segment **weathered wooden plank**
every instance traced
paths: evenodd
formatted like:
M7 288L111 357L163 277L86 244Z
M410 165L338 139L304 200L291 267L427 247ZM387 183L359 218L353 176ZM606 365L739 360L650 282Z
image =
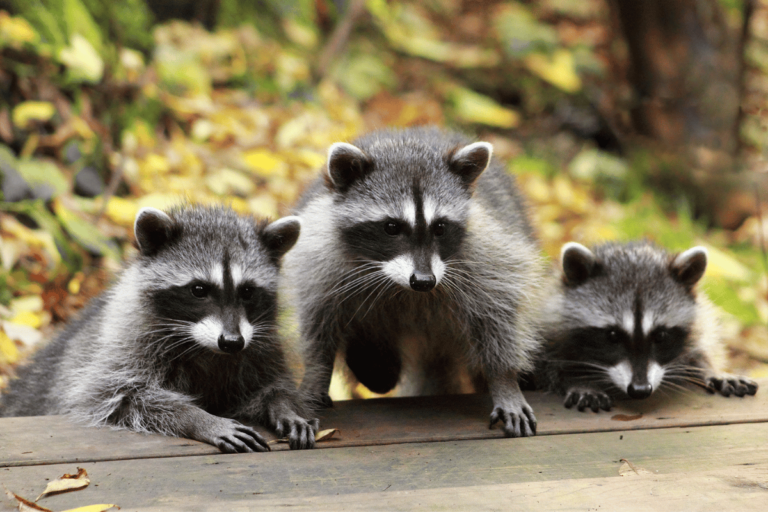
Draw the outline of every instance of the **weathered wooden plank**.
M241 501L228 501L225 508L229 510L275 510L279 508L311 512L380 511L392 512L420 510L442 511L515 510L578 511L607 510L661 512L695 511L700 512L722 512L726 510L751 511L765 511L768 494L768 465L723 468L713 471L684 474L668 474L529 482L510 484L395 491L388 489L379 492L303 497L282 496L278 498L260 497ZM164 506L143 507L136 509L145 512L158 511L174 505L183 510L188 503L171 498Z
M683 428L546 436L523 439L472 440L457 442L422 443L259 454L214 455L101 462L82 464L91 477L92 485L84 491L48 498L43 502L57 510L93 503L116 503L128 510L146 508L234 510L256 508L262 502L274 506L276 502L299 503L302 498L322 497L328 504L338 495L492 486L591 478L631 478L617 476L623 458L656 475L669 475L670 481L680 475L747 467L768 468L768 423ZM46 480L75 470L75 464L45 466L30 466L0 469L0 484L24 496L38 496ZM768 476L764 473L759 482L743 481L746 488L759 489ZM544 489L558 487L551 485L533 488Z
M339 402L332 409L322 412L322 428L340 428L340 438L319 444L319 448L392 444L433 441L501 438L499 429L489 430L487 420L491 407L490 399L484 395L421 397ZM82 428L59 417L38 417L34 418L0 418L0 467L34 464L46 464L153 457L168 457L219 453L214 447L189 440L103 429ZM616 431L683 426L696 426L768 421L768 394L760 391L756 397L727 398L692 392L667 399L660 395L645 401L630 401L621 403L609 413L580 412L563 408L558 397L536 393L526 394L539 419L539 435L554 435L585 432ZM272 445L275 450L287 450L287 445ZM260 429L270 439L275 437Z

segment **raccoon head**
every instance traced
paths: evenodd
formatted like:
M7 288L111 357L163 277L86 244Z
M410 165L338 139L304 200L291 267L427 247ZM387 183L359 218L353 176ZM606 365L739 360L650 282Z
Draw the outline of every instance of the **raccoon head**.
M564 245L561 252L564 298L564 317L570 326L566 358L590 364L604 372L612 384L631 398L647 398L661 385L665 378L683 380L691 377L683 363L684 356L697 348L691 335L697 312L697 304L694 287L706 271L707 253L705 247L695 247L672 257L663 251L647 243L621 245L609 244L597 247L594 252L579 244L572 242Z
M149 307L150 317L155 319L158 338L170 346L184 347L187 341L218 353L235 354L247 348L252 342L270 335L274 328L277 313L276 296L279 262L282 255L294 245L300 232L300 220L295 217L287 217L269 224L238 216L229 209L185 206L166 213L153 208L143 208L138 212L134 229L140 254L139 263L142 278L139 285Z
M356 145L345 143L335 143L329 149L326 182L334 197L335 217L344 251L350 261L365 262L382 273L389 281L418 292L430 292L439 284L446 270L446 260L457 255L465 235L469 202L475 182L489 164L492 154L492 145L486 142L456 143L438 132L427 130L378 133L358 140Z

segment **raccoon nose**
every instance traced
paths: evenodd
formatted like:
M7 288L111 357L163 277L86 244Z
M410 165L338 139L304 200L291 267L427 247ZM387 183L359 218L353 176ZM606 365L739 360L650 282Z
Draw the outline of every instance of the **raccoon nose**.
M245 342L243 335L221 334L218 340L218 345L221 350L226 353L231 354L236 353L240 351L244 348Z
M421 292L428 292L433 289L436 283L436 279L434 275L430 274L420 273L422 272L415 271L410 278L410 285L413 290Z
M627 389L627 393L630 398L637 399L644 399L649 397L652 393L653 389L650 383L638 384L630 383Z

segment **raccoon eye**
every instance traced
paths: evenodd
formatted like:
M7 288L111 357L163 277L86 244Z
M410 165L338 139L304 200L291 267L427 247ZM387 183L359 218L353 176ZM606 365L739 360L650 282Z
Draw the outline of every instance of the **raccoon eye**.
M402 225L396 222L392 221L387 221L384 226L385 233L391 236L395 236L399 234L402 230Z
M198 283L197 284L193 284L190 288L192 295L198 298L202 298L206 297L209 293L209 287L202 284Z
M444 235L446 226L444 222L440 222L435 225L435 226L433 230L435 236L440 237Z
M616 329L609 329L607 332L607 337L609 342L612 343L618 343L620 340L620 335L618 330Z
M242 286L239 291L239 295L242 300L247 301L254 297L254 288L250 286Z
M670 333L666 330L658 330L653 333L652 339L653 337L653 342L658 344L665 343L669 341L671 337Z

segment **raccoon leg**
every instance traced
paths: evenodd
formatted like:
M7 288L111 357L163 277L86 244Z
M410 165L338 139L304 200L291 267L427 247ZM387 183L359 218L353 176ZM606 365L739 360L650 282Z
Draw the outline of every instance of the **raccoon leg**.
M758 389L758 384L754 381L746 377L727 374L716 374L708 358L703 354L698 354L687 362L689 365L701 370L703 377L703 383L702 387L710 394L719 393L724 397L728 397L733 394L738 397L743 397L746 395L755 395Z
M579 411L583 411L588 408L597 413L601 409L609 412L613 404L612 398L603 391L584 386L571 386L567 389L563 405L567 408L571 408L575 405Z
M398 348L387 341L373 339L369 336L359 335L348 338L346 352L346 363L359 382L375 393L384 394L392 390L398 383L402 367L402 359Z
M180 437L186 437L213 445L225 453L270 451L269 446L264 438L252 428L243 425L234 420L213 415L194 405L189 396L163 389L146 390L124 396L120 404L107 418L107 423L138 432L153 432Z
M336 352L336 344L317 342L308 351L305 363L305 373L299 389L301 394L311 402L319 407L333 407L333 402L328 393L332 376Z
M234 416L266 424L277 432L278 437L287 437L291 449L308 449L314 447L316 433L319 429L319 421L316 417L310 420L305 419L305 411L296 392L291 390L293 384L289 382L281 382L260 391L250 398L249 402L238 409Z
M490 375L488 379L493 403L493 410L490 416L490 429L498 422L501 422L501 427L507 437L522 437L533 436L536 432L537 422L532 409L524 398L518 383L518 376L516 371L510 370L504 374L498 375Z

